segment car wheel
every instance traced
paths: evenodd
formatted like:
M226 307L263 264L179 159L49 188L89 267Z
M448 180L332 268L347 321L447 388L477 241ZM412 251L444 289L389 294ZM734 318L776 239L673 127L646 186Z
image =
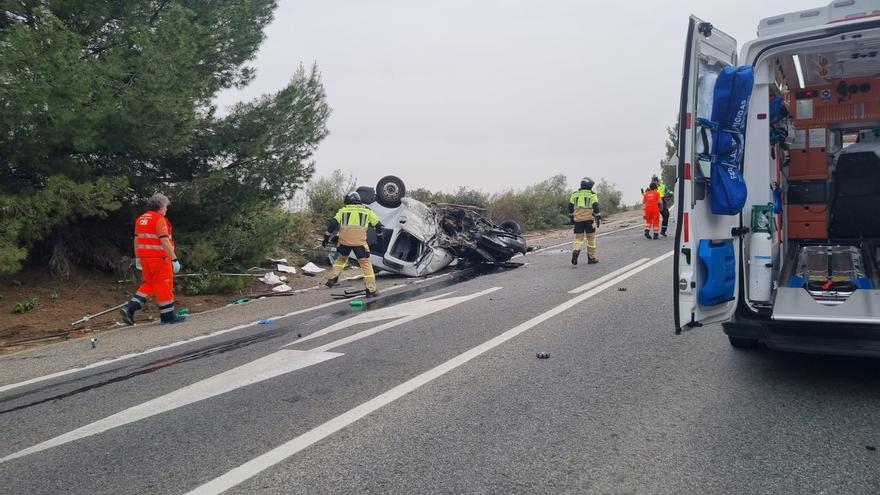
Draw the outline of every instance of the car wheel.
M386 176L379 180L376 187L376 197L379 204L385 207L394 208L400 205L402 199L405 195L406 191L405 186L402 180L395 176Z
M738 349L749 349L757 347L758 343L757 339L738 337L728 336L729 341L731 346Z
M516 222L512 220L507 220L499 223L499 228L500 228L509 232L516 235L522 235L522 229L520 225Z

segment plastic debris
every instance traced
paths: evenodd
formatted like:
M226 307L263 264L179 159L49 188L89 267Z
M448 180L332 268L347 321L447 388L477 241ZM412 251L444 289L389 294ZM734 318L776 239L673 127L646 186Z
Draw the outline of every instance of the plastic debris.
M268 285L276 285L281 284L284 282L276 275L271 271L267 273L262 277L258 278L258 280Z
M354 300L349 303L351 307L359 308L364 306L364 301L362 300Z
M91 347L93 349L95 349L97 345L98 339L99 338L94 337L90 339Z
M625 287L618 287L618 289L616 290L623 292L627 291L627 288Z
M301 268L306 274L310 274L312 275L324 272L325 269L319 267L312 262L309 262Z
M296 270L295 267L284 264L279 263L278 265L277 263L277 269L279 272L283 272L292 274L296 274Z
M268 324L272 323L273 320L271 319L262 319L264 320L259 320L259 324Z
M550 356L548 352L539 352L535 355L539 359L548 359Z
M231 301L230 305L231 304L236 305L240 304L244 304L251 301L250 300L250 299L246 297L241 297L241 298Z
M275 263L284 263L284 264L288 263L288 260L285 258L275 259L271 258L267 258L268 261Z
M292 288L286 284L282 284L274 287L272 289L273 292L287 292L292 290Z
M189 308L185 307L177 311L177 316L185 316L189 314Z

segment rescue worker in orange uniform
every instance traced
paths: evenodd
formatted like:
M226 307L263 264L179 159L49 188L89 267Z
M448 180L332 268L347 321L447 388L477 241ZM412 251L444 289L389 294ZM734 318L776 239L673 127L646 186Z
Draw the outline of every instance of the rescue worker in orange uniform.
M359 193L351 192L345 196L344 205L329 222L321 245L326 247L330 237L338 228L339 234L337 250L339 256L334 263L330 276L325 285L330 288L335 285L347 262L349 255L354 252L362 271L367 297L376 297L378 293L375 274L369 258L370 254L367 238L368 228L374 227L381 238L384 228L375 212L362 203Z
M658 190L658 183L652 182L647 190L643 193L644 214L646 223L645 224L644 236L650 240L659 238L658 231L660 230L661 204L663 200ZM651 233L653 230L653 238Z
M177 323L183 321L185 317L177 316L175 309L175 298L173 292L174 274L180 272L181 266L175 253L171 222L165 217L170 202L168 198L161 194L155 194L147 202L147 212L136 219L134 245L136 267L142 271L143 283L132 298L121 311L123 321L129 325L134 325L134 313L145 306L148 297L154 295L160 314L160 323Z
M593 180L587 177L581 180L580 188L571 194L568 208L570 221L574 226L575 239L573 245L571 264L577 265L579 255L584 242L587 242L588 265L598 263L597 252L596 230L599 226L601 215L598 196L592 190L595 184Z

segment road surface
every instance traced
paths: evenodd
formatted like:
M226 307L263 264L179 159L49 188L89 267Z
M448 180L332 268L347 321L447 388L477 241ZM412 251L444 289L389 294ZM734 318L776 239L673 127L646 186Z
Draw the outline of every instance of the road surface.
M42 376L34 369L54 370L63 362L65 347L0 362L0 492L5 494L368 493L879 493L880 481L880 360L733 350L717 325L674 336L671 306L671 240L646 241L637 228L600 237L600 264L571 266L568 246L552 248L521 258L525 266L458 280L449 276L389 292L363 310L340 303L115 360L78 371ZM223 317L214 312L210 323L223 331Z

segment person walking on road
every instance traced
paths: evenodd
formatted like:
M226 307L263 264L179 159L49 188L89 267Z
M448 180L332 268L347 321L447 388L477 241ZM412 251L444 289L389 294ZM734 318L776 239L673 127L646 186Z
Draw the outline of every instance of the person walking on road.
M657 191L661 199L661 208L660 212L662 219L660 230L660 235L667 238L667 231L670 214L666 199L667 190L665 184L659 179L657 175L653 175L651 182L657 184Z
M601 214L598 196L592 190L595 184L593 180L587 177L581 180L579 189L571 194L568 208L570 221L574 226L574 239L571 263L576 266L584 241L587 242L588 265L598 263L597 250L596 232L601 220Z
M662 199L657 189L659 184L653 182L649 185L649 189L643 193L644 214L646 223L645 224L644 236L648 239L658 239L658 231L660 227L661 205ZM653 230L653 238L651 233Z
M375 273L369 259L370 253L367 239L368 227L376 228L377 235L381 236L384 228L375 212L362 203L359 193L351 192L345 196L344 205L329 222L321 245L326 247L332 234L338 229L339 235L337 250L339 256L334 263L330 276L324 285L331 287L337 283L350 254L354 252L362 271L367 297L374 297L378 295Z
M180 271L181 265L176 256L172 233L172 226L166 215L170 202L165 195L156 193L147 202L147 212L138 217L135 222L134 237L135 265L142 272L143 282L133 297L121 310L122 320L129 325L134 325L134 313L144 307L148 297L155 295L156 303L159 309L161 323L178 323L186 318L175 313L174 274Z

